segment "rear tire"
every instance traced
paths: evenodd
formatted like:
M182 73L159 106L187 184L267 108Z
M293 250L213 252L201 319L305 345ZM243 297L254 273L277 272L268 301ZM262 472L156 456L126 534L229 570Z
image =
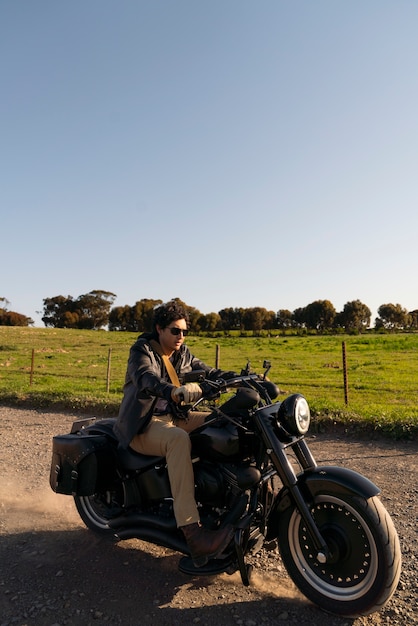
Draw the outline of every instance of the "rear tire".
M364 616L381 609L390 599L398 584L401 568L401 554L399 540L391 518L380 500L376 496L366 500L360 497L322 495L316 497L311 512L322 535L330 548L332 556L327 563L321 564L316 557L316 550L297 509L291 505L281 516L278 531L279 545L283 562L292 580L305 596L328 612L349 617Z
M98 534L111 536L114 535L114 530L109 527L109 521L117 517L123 513L124 494L121 485L118 490L113 491L109 490L99 492L89 496L74 496L75 505L82 520L87 527Z

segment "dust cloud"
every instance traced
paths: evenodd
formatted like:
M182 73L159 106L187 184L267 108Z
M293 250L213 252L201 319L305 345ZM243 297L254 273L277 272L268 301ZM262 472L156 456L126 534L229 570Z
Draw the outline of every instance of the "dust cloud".
M254 572L251 578L251 583L254 588L263 593L267 593L282 599L285 598L302 602L306 602L306 598L301 594L287 576L283 575L279 577L275 577L271 574L261 574L258 572Z
M251 576L251 588L263 594L267 594L282 599L287 599L298 602L307 603L306 599L298 590L286 574L280 574L276 575L266 572L262 573L254 570ZM236 572L232 575L222 574L223 582L227 585L242 585L240 573Z
M0 485L0 534L7 534L19 532L49 530L65 530L83 526L71 497L56 494L51 490L44 487L37 489L29 488L16 478L3 481Z

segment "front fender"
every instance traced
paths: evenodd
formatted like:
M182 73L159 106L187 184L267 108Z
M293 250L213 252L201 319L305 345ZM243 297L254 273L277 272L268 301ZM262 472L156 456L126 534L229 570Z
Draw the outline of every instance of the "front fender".
M381 491L374 483L364 476L352 470L336 466L319 466L314 468L306 470L297 476L297 484L304 498L308 505L318 496L322 495L345 496L359 496L365 499L378 495ZM272 538L275 534L280 515L289 507L294 505L289 487L284 487L279 493L269 520L267 538Z
M319 466L314 468L306 470L297 476L297 485L307 501L319 495L353 495L362 497L366 499L380 494L380 489L366 477L352 470L346 468L335 466ZM290 505L290 489L283 489L278 496L278 506L282 511ZM289 498L289 503L286 507L285 501Z
M350 469L336 466L320 466L305 471L297 476L298 484L303 492L308 492L312 497L324 494L343 495L355 495L360 496L366 499L378 495L381 491L374 483L364 476Z

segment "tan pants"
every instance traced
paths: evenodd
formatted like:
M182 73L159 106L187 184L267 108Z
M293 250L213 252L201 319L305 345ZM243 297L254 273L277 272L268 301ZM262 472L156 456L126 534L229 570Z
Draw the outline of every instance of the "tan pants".
M173 500L174 513L178 527L183 526L200 521L195 499L195 491L194 476L191 458L191 443L189 433L203 424L209 413L201 412L190 412L187 420L177 420L173 424L171 415L154 417L144 432L134 437L129 446L139 453L166 457L169 478Z

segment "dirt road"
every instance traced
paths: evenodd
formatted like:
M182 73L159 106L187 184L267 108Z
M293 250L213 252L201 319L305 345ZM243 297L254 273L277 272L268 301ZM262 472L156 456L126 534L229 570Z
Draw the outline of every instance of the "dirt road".
M399 534L403 555L403 570L399 587L389 605L379 613L354 620L327 615L307 601L292 584L282 566L277 551L263 551L253 559L255 567L250 587L244 587L238 574L191 578L177 571L179 554L136 540L116 543L96 537L81 524L70 497L53 494L49 486L49 471L52 435L68 431L73 418L69 415L0 407L0 626L122 625L127 626L150 624L156 625L245 626L297 624L301 626L364 626L417 624L417 547L418 442L398 443L380 439L370 440L331 435L312 437L309 442L318 462L347 466L366 475L381 487L383 501L393 518Z

